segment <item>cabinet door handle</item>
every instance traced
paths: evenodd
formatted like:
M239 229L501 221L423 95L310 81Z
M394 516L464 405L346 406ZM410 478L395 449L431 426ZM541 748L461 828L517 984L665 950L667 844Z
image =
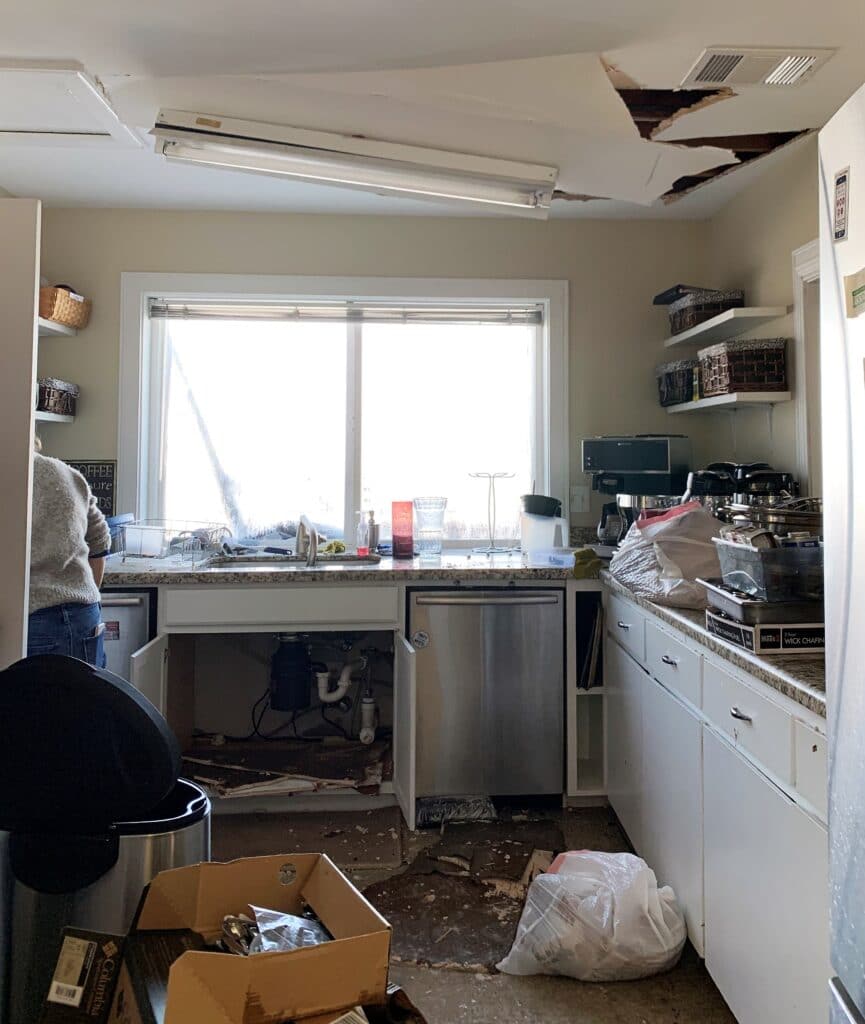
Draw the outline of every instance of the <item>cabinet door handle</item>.
M677 667L679 663L678 659L675 659L666 654L661 656L661 661L668 666Z
M753 721L752 717L742 712L736 705L730 708L730 715L735 719L751 724Z
M631 629L631 624L626 623L618 619L617 624L620 629L627 630Z

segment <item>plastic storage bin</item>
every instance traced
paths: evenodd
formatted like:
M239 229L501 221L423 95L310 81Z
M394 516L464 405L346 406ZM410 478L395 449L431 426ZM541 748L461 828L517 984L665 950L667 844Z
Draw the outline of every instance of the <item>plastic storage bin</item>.
M48 655L24 659L0 673L0 769L5 794L0 813L0 850L5 855L0 876L6 875L6 906L0 930L8 939L8 1023L38 1020L42 1001L48 990L66 925L115 935L127 933L144 888L159 871L210 859L210 801L196 784L178 778L180 760L177 742L157 709L120 677L72 658Z
M715 538L724 583L739 591L759 599L770 601L813 600L822 602L824 593L823 572L823 548L756 548Z

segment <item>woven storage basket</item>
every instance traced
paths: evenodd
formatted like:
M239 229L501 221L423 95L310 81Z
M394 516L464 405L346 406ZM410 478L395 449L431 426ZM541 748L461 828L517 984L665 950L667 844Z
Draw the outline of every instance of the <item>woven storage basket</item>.
M666 407L692 401L694 397L694 375L699 366L699 359L687 359L662 364L655 369L661 406Z
M77 402L80 392L79 387L72 383L58 379L50 378L41 378L38 382L38 393L37 410L62 415L75 415L77 410Z
M703 395L707 397L743 392L782 391L787 390L787 382L785 354L786 338L725 341L698 352L702 377Z
M91 302L65 286L41 287L39 295L39 316L45 319L54 321L73 328L85 328L89 320L91 309Z
M696 326L732 308L740 308L744 306L744 292L739 290L733 291L706 290L692 291L671 303L668 309L672 334L677 334Z

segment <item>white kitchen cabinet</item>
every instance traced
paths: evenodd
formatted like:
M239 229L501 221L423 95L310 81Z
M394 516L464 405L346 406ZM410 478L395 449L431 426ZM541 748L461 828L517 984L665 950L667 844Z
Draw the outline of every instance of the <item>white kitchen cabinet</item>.
M643 756L642 695L648 681L648 675L615 640L607 636L605 644L605 688L607 696L607 778L608 798L632 844L639 853L642 848Z
M409 830L415 830L417 720L416 653L401 631L397 630L394 637L394 706L393 747L394 765L393 788Z
M829 1019L828 981L830 976L828 938L828 847L826 830L708 727L704 726L705 947L707 968L740 1024L812 1024Z
M672 885L687 923L689 938L699 954L703 954L703 860L702 723L695 713L654 679L646 678L642 696L642 734L643 746L642 781L641 846L637 849L656 874L659 885Z
M130 683L157 708L162 715L167 717L167 678L168 636L161 634L130 656Z

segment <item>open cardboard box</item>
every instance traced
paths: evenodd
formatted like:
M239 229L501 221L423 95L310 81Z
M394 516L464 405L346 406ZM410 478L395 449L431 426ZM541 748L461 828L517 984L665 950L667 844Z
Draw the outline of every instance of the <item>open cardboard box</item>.
M328 858L321 854L296 854L242 859L227 863L206 863L159 873L145 891L132 931L191 929L209 943L220 937L224 915L245 911L249 904L298 914L310 906L333 936L334 941L287 952L262 953L247 957L208 951L186 951L171 965L163 1024L277 1024L303 1018L337 1019L346 1007L383 1004L386 1000L391 927ZM139 1024L148 1017L137 1007L135 987L124 964L109 1020L110 1024Z

